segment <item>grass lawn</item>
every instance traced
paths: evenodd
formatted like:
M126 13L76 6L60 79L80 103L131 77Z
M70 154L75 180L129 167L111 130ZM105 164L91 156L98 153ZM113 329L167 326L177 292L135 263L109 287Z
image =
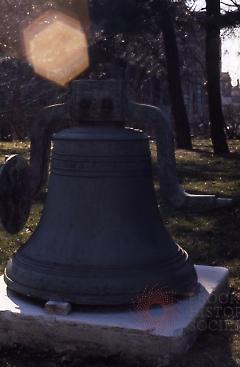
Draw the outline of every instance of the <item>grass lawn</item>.
M231 208L213 211L199 214L181 210L175 210L165 205L160 206L164 221L174 239L188 251L195 263L200 264L227 266L230 270L230 284L236 298L232 306L236 307L240 293L240 141L230 141L231 155L220 157L213 157L210 140L194 140L194 152L188 152L181 150L177 150L177 158L179 178L186 191L193 193L215 194L222 197L231 197L235 200ZM214 366L235 367L240 366L240 324L236 316L236 320L227 320L220 324L217 331L204 331L190 352L178 362L174 363L174 367ZM59 366L86 366L86 363L81 361L69 362L61 356L56 356L17 349L12 351L6 350L0 351L0 367ZM42 209L42 203L38 202L33 206L30 218L25 228L17 236L12 236L0 231L0 271L2 273L7 260L12 254L31 234L38 222ZM14 152L26 155L29 147L27 143L0 143L0 159L4 160L4 155ZM100 365L118 366L118 362L94 361L88 361L87 365L102 366ZM152 145L153 158L155 155L155 149Z

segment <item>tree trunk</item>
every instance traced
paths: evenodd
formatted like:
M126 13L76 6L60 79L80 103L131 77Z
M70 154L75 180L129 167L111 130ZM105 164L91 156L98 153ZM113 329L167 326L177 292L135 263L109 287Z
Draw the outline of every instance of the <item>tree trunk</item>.
M226 139L225 128L225 124L222 107L220 81L221 59L221 44L219 19L220 15L220 0L206 0L207 21L206 26L206 59L207 79L209 111L211 134L212 141L215 154L222 154L229 153L229 151ZM211 21L212 19L215 19L215 22Z
M163 34L167 67L168 78L170 95L173 115L174 116L176 136L176 144L178 148L186 149L191 150L192 146L190 130L188 118L184 102L181 80L180 71L180 63L175 30L170 8L166 1L161 0L159 4L161 12L161 25Z

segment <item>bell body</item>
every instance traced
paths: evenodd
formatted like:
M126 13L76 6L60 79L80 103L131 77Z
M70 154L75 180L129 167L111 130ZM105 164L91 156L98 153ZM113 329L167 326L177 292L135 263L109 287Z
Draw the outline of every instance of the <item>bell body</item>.
M5 280L9 288L24 295L45 300L58 300L87 305L120 305L129 304L147 288L157 287L167 289L180 294L186 294L196 289L197 279L196 272L185 251L174 242L165 228L160 217L154 190L148 139L143 133L129 129L113 128L77 128L65 130L55 135L47 200L40 223L29 241L21 247L8 263L5 272Z

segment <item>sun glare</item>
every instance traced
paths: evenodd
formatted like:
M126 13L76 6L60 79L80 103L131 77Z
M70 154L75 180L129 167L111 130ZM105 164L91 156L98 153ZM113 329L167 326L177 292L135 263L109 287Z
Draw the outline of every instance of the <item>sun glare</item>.
M89 57L87 36L80 22L77 20L59 11L49 10L31 23L23 32L23 39L26 57L28 61L32 66L35 72L43 77L52 81L60 85L65 85L89 67Z

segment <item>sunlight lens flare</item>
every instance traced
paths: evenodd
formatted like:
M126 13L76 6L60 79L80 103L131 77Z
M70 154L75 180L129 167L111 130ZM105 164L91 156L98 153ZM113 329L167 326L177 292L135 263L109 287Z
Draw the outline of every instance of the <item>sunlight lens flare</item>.
M58 11L49 10L31 23L23 32L23 39L26 57L28 61L32 66L35 72L39 75L60 85L65 85L87 69L89 66L89 57L87 36L81 24L78 20Z

